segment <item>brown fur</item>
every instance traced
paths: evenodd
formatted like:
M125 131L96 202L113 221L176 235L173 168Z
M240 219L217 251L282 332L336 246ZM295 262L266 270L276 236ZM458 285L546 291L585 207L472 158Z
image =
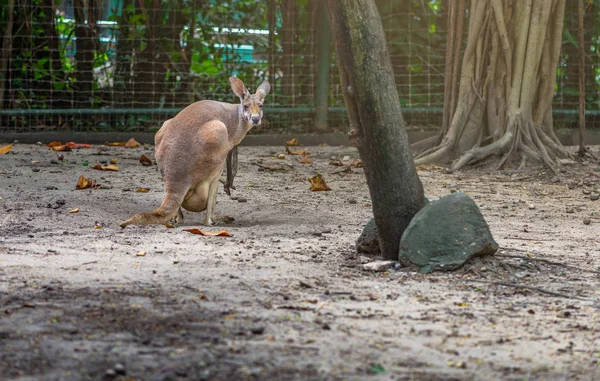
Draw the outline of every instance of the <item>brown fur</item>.
M156 159L165 184L165 194L161 206L152 212L139 213L119 225L125 227L131 224L165 224L170 221L182 219L181 207L193 212L206 211L204 225L211 225L215 219L214 210L219 179L224 167L228 152L242 140L250 128L260 124L262 117L262 104L270 89L270 84L266 81L261 84L254 95L250 94L241 80L230 76L230 83L233 91L241 100L241 104L232 104L208 100L197 102L187 107L173 118L165 121L155 136Z

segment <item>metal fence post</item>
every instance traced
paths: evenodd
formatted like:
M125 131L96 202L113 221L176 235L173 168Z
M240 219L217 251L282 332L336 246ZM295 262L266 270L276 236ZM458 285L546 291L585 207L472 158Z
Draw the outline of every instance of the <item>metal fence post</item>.
M325 1L319 2L318 45L318 70L315 101L316 105L316 128L320 131L326 131L328 126L327 118L328 114L329 92L329 78L331 54L331 33L327 13L325 6Z

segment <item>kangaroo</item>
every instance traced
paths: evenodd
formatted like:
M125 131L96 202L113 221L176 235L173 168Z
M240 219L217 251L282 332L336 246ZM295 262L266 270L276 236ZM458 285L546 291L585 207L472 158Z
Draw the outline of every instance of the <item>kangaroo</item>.
M240 98L240 104L233 104L208 100L199 101L188 106L173 118L165 121L155 136L155 155L158 167L165 183L165 195L159 208L151 212L138 213L129 219L120 223L123 228L129 225L166 224L171 221L178 223L183 221L182 207L189 211L196 212L205 211L204 225L211 225L216 222L215 211L216 195L220 177L230 151L239 144L251 128L260 124L263 116L263 102L270 89L269 81L265 81L259 86L255 94L251 95L241 80L230 76L229 80L233 93Z

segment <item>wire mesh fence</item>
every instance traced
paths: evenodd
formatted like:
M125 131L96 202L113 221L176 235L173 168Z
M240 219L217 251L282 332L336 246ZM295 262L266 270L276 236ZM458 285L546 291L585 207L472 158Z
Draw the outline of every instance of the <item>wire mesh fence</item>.
M1 0L2 59L0 63L0 131L17 132L62 131L89 132L154 132L167 119L192 102L207 99L237 102L226 79L233 74L242 78L251 90L266 78L270 80L273 89L267 99L264 126L252 133L304 132L346 130L348 126L323 0L242 0L232 1L210 0ZM409 127L435 129L441 124L442 114L447 15L445 2L438 0L377 0L388 44L403 112ZM578 49L576 41L577 9L575 2L567 2L564 39L555 97L555 119L560 126L571 127L577 123L578 91ZM598 128L600 124L600 1L590 0L586 2L586 99L589 128ZM319 118L319 111L327 117L326 126Z

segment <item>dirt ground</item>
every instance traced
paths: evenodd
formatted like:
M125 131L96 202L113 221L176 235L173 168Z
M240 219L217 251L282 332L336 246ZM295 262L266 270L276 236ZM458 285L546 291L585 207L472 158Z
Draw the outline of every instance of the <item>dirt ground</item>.
M547 380L600 380L600 202L591 199L600 186L600 164L566 162L558 175L536 167L522 172L481 168L450 174L433 166L418 170L429 200L456 191L466 192L478 203L501 249L493 259L482 259L455 272L424 275L402 268L376 273L362 270L362 264L376 259L356 254L353 243L373 213L362 169L348 166L359 154L351 147L309 147L314 164L301 164L293 154L277 160L284 147L242 147L233 200L219 190L217 213L235 218L232 224L208 228L211 232L226 228L234 237L203 237L182 230L201 226L203 214L186 212L183 227L152 226L120 228L118 223L138 212L151 210L159 205L163 189L156 166L142 166L138 160L142 152L153 159L152 148L96 147L65 153L63 162L46 146L16 144L10 153L0 157L0 378L4 380ZM332 191L311 193L307 178L321 172ZM118 172L101 172L82 165L117 158ZM101 189L74 190L79 175L96 180ZM333 159L343 160L344 166L329 165ZM134 192L137 187L151 188L148 193Z

